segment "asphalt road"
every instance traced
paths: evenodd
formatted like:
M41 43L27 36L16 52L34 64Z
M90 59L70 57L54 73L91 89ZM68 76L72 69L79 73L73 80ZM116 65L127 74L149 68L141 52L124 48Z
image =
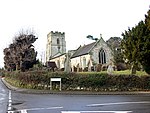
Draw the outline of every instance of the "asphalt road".
M4 85L0 79L0 113L6 113L7 109L8 101L8 90Z
M61 95L43 94L44 95L38 94L24 94L15 92L11 92L12 98L12 108L18 110L22 110L21 113L66 113L66 112L66 111L70 111L71 112L67 112L67 113L76 113L71 111L78 111L77 113L93 113L89 111L94 111L98 113L122 113L131 113L129 112L136 113L150 113L150 96L148 95Z
M150 94L127 95L64 95L58 94L60 95L54 94L30 94L22 93L14 91L7 91L7 90L1 82L0 83L0 92L1 90L0 97L1 102L0 107L1 105L0 110L2 110L0 113L5 113L6 108L8 109L8 107L12 109L10 111L8 110L8 113L150 113Z

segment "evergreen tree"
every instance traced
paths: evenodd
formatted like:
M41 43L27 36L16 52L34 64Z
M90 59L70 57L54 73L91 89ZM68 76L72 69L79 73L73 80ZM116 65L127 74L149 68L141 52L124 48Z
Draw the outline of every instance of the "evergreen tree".
M137 50L138 43L137 45L138 41L136 40L138 40L134 33L135 33L135 28L130 29L129 27L128 31L124 31L126 32L122 34L123 38L122 43L122 48L124 56L124 57L129 64L131 64L131 74L136 74L136 66L138 65L138 61L137 57L138 49Z
M147 15L145 15L145 23L149 30L150 30L150 9L147 13Z
M150 26L149 28L150 24L150 9L148 12L148 15L144 16L146 17L145 22L144 21L140 21L136 26L131 29L128 29L128 31L124 31L126 32L122 34L123 38L122 43L122 48L124 55L125 59L127 59L129 63L130 63L132 67L131 69L131 73L134 74L136 73L136 69L139 63L143 66L146 72L150 74L150 62L149 58L150 54Z
M141 38L140 49L140 55L139 60L141 64L142 64L145 71L149 74L150 74L150 59L149 61L150 53L150 9L147 14L149 15L145 15L145 23L143 22L139 23L139 32L140 32L139 34Z

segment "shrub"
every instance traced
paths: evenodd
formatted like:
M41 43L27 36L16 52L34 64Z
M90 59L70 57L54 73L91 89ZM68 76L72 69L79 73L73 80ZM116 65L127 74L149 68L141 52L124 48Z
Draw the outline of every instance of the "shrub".
M19 87L31 88L40 89L49 89L50 82L50 78L52 78L56 77L56 78L60 77L62 80L62 89L65 90L78 90L97 91L126 91L145 90L150 90L150 76L145 76L127 75L108 75L107 73L89 72L73 73L57 72L39 71L30 71L28 72L7 72L6 71L5 76L10 80L18 82L15 84L19 84Z
M117 66L117 70L119 71L128 69L127 68L127 67L125 63L119 63L115 66Z

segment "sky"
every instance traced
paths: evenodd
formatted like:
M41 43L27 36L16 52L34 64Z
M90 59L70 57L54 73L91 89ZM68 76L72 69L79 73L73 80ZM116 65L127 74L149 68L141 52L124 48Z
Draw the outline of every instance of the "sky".
M25 31L30 30L28 31L33 31L38 38L38 40L34 43L35 49L38 53L37 58L44 60L46 48L47 39L47 35L50 31L54 31L65 32L66 46L67 50L72 50L76 49L81 45L86 44L92 41L86 38L87 35L91 35L95 38L100 38L100 33L105 41L112 37L116 36L117 37L121 37L122 32L123 32L129 28L133 27L138 24L139 21L144 20L145 16L144 16L150 8L150 0L0 0L0 67L4 67L3 53L3 49L9 46L12 42L14 38L19 32L23 30Z

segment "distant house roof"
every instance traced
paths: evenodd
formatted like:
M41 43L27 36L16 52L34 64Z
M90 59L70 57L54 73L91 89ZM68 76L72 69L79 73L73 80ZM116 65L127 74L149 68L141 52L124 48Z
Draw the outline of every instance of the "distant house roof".
M92 48L96 43L97 42L92 42L94 43L90 43L90 44L79 47L76 51L72 56L71 58L73 58L84 55L88 54Z

